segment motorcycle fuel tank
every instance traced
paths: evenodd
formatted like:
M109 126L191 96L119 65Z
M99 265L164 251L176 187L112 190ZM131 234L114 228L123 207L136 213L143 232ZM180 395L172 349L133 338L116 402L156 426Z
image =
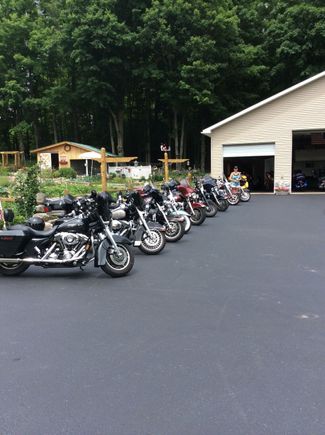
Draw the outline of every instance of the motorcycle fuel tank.
M63 232L80 233L86 232L88 228L83 219L78 218L76 219L72 219L62 223L59 227L58 230Z

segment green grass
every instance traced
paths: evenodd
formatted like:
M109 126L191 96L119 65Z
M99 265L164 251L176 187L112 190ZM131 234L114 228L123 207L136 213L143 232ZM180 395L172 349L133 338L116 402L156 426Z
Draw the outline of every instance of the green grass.
M5 187L5 186L9 186L10 182L8 176L2 175L0 175L0 186Z

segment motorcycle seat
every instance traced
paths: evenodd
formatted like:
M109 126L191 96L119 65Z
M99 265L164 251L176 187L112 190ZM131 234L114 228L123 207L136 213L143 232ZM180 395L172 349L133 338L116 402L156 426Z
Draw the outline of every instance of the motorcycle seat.
M24 232L26 236L30 237L31 238L47 238L52 236L56 231L56 227L52 228L51 230L45 231L41 231L35 230L28 226L20 224L15 225L9 227L10 230L20 230Z

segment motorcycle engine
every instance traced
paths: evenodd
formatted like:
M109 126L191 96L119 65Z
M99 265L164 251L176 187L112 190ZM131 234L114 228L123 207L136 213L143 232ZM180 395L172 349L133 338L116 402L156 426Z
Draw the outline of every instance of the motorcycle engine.
M118 220L113 219L111 222L112 230L114 231L118 230L122 228L122 223Z
M73 257L80 249L84 245L88 242L88 237L82 234L74 233L63 232L56 234L54 240L60 245L61 249L61 256L63 253L63 259L68 259ZM54 255L59 254L56 252L51 255L52 259Z

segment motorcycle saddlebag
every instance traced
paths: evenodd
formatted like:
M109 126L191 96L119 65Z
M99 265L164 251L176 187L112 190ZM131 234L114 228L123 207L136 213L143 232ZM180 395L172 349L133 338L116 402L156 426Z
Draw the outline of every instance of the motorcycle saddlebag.
M23 230L10 230L8 231L0 231L0 258L6 258L14 256L23 251L26 244L30 238Z

